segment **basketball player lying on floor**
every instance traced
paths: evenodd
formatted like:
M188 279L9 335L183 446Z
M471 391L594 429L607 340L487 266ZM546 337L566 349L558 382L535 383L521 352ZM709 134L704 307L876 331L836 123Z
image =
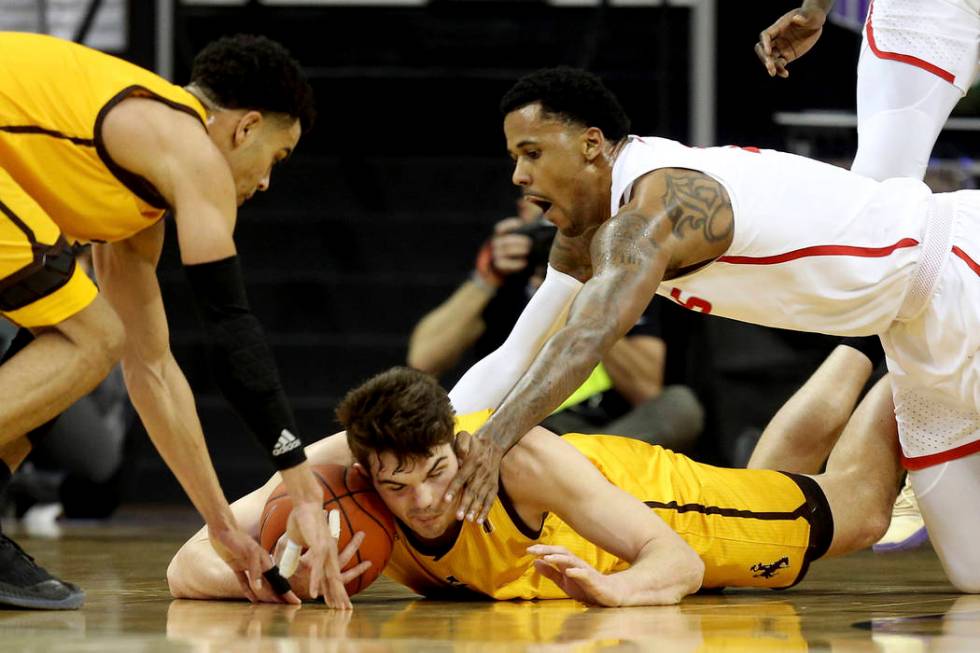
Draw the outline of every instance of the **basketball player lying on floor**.
M399 535L385 575L425 596L466 589L498 599L571 598L609 606L674 603L703 587L788 587L800 581L813 560L869 547L887 526L900 475L897 438L887 382L879 382L856 409L844 427L823 474L808 476L773 471L717 468L633 439L600 435L557 435L536 426L504 456L500 476L502 490L483 525L455 519L456 505L440 502L467 448L468 435L483 424L502 397L507 380L481 378L481 363L471 369L449 395L429 376L401 367L382 373L348 394L337 413L346 430L306 447L311 463L359 464L397 519ZM215 599L243 596L235 578L214 554L203 528L180 549L167 570L171 593L178 598ZM499 353L509 354L515 378L532 358L560 304L571 297L547 297L557 278L572 287L577 283L550 269L549 278L532 300L539 310L527 312ZM867 379L871 363L848 347L840 347L800 392L816 398L850 365ZM278 479L274 479L232 505L241 527L258 537L260 514ZM342 565L351 559L358 537L340 554ZM365 570L364 563L346 572L345 584ZM524 335L525 352L507 348ZM294 576L292 586L302 588L308 584ZM536 326L528 315L541 317Z

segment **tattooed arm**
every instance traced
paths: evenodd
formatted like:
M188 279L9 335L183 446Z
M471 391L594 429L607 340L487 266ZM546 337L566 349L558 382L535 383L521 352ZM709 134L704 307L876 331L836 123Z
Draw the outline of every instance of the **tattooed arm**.
M583 382L607 350L633 326L643 312L665 275L710 261L724 253L731 243L733 228L732 206L722 185L707 175L691 170L670 168L653 171L635 182L633 200L595 231L590 243L591 276L575 300L565 327L554 333L490 419L473 437L491 452L482 454L478 470L467 476L468 459L450 488L450 494L458 491L464 479L471 481L458 512L482 519L494 499L499 458L531 428L550 413ZM556 249L552 253L552 264L567 273L582 277L589 271L573 251L580 239L565 239L560 243L567 248L567 261L556 261Z

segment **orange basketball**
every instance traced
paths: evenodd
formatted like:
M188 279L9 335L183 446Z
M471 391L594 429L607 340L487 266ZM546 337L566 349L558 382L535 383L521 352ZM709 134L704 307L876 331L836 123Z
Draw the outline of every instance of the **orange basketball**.
M356 532L363 531L366 537L355 555L344 569L353 567L365 560L370 560L372 565L368 570L346 585L347 594L352 596L363 590L381 574L390 557L396 530L393 516L367 479L353 468L334 464L312 466L313 470L322 487L324 495L323 510L337 509L340 513L341 533L338 542L338 552L343 550ZM260 544L268 551L272 552L286 528L288 517L292 509L291 500L284 485L280 484L272 493L265 506L260 520Z

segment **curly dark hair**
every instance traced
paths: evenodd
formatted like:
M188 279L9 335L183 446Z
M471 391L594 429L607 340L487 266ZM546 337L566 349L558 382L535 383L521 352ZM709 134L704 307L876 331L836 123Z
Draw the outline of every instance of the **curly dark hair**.
M558 117L564 121L599 128L608 140L617 141L629 135L630 121L615 95L603 84L599 77L584 70L564 66L538 70L519 79L502 97L499 107L503 116L513 111L534 103L540 103L545 113Z
M446 392L432 376L406 367L395 367L373 377L347 394L336 410L337 419L346 430L348 443L355 459L367 468L370 453L391 452L401 463L409 459L428 457L433 447L452 441L454 434L453 410Z
M315 119L313 91L299 64L281 44L263 36L239 34L228 37L223 37L207 45L195 58L192 65L191 82L206 90L221 106L234 109L249 109L284 114L299 120L304 133L311 128Z

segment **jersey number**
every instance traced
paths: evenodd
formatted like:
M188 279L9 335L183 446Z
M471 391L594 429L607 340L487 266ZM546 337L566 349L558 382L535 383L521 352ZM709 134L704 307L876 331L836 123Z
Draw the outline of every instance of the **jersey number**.
M670 297L677 303L693 311L698 311L706 314L710 314L712 310L712 304L707 300L694 296L689 296L686 300L682 299L681 292L678 288L672 288L670 292Z

